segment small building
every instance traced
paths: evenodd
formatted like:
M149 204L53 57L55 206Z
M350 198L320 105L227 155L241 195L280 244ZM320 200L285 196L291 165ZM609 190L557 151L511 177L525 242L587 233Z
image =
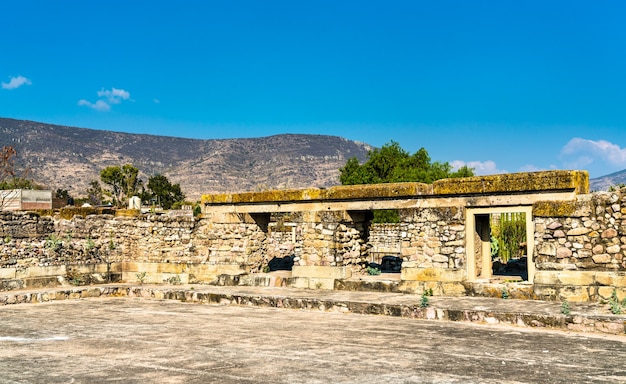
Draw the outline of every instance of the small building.
M52 190L37 190L15 189L11 190L0 190L0 210L16 211L21 210L52 209Z

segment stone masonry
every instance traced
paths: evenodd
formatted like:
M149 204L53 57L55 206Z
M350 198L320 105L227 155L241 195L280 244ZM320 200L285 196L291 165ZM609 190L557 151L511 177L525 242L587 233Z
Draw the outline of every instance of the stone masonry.
M416 183L334 187L324 190L292 190L226 195L203 196L204 208L201 217L145 214L132 210L109 211L84 209L29 212L0 212L0 290L42 285L82 284L115 281L162 283L245 284L271 281L263 272L272 258L294 256L294 268L290 277L280 284L300 287L333 289L338 281L363 276L373 252L391 252L404 260L397 290L420 293L428 288L441 295L486 294L501 293L502 287L489 290L470 267L477 263L476 233L471 232L474 210L492 207L531 207L534 232L531 236L529 255L533 267L530 282L517 287L527 297L560 300L566 299L586 301L607 300L615 289L620 298L626 295L626 190L609 193L588 193L588 175L577 171L552 171L437 181L432 185ZM397 209L401 218L398 224L371 225L371 212L377 209Z

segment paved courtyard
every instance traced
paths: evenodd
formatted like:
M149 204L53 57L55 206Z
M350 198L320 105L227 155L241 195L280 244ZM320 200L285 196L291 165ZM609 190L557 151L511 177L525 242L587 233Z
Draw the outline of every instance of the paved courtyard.
M605 336L446 322L431 322L396 317L253 307L206 305L166 301L123 298L98 298L85 300L51 302L40 304L23 304L0 307L0 383L380 383L626 383L626 336Z

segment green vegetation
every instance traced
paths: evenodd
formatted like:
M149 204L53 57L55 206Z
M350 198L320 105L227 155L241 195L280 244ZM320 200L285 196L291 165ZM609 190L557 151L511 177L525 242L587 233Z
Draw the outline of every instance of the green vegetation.
M141 284L143 284L145 282L147 273L144 271L145 272L137 273L136 272L136 277L138 282Z
M608 301L608 303L610 307L610 311L614 314L622 314L626 308L626 298L624 298L621 302L618 298L616 289L613 289L612 295L611 296Z
M117 166L110 166L103 169L100 174L100 180L111 188L102 192L112 198L113 205L122 206L126 201L130 197L138 194L138 189L143 183L138 177L139 170L130 164L126 164L121 167ZM92 187L94 187L93 182L92 183Z
M615 192L625 187L626 187L626 184L622 183L619 183L619 184L611 186L608 189L609 192Z
M47 239L45 243L45 248L50 250L53 251L57 251L61 249L63 245L63 242L61 238L55 234L50 234Z
M149 178L147 186L149 191L144 190L141 197L145 201L154 201L164 209L171 209L175 203L179 203L178 207L184 201L185 196L182 192L179 184L172 184L165 175L157 174Z
M380 269L368 266L367 269L368 274L371 275L379 275L381 274L381 270Z
M454 172L448 162L432 162L426 150L422 148L413 155L401 148L397 142L392 141L379 149L375 149L368 152L368 160L361 165L355 157L348 160L345 166L340 169L340 183L345 185L369 184L403 182L416 182L431 183L438 179L474 176L472 169L465 166Z
M144 203L152 203L153 206L159 206L165 209L171 209L174 204L183 202L185 198L179 184L172 184L166 176L159 174L149 177L146 187L144 187L143 181L138 177L139 173L138 169L130 164L121 166L110 166L103 169L100 174L100 178L103 183L109 187L104 191L97 180L92 181L87 191L88 199L95 205L101 204L104 196L110 197L113 204L118 207L124 205L130 197L138 195Z
M377 184L381 183L414 182L431 183L439 179L464 177L473 176L473 170L465 166L453 172L450 164L446 162L433 162L424 147L412 155L401 147L397 142L392 141L379 149L375 149L368 152L368 160L361 165L356 157L350 158L344 167L340 168L340 181L342 185ZM374 222L387 223L399 222L398 212L394 210L374 211Z
M511 258L516 258L522 256L523 250L521 246L526 240L526 220L525 213L519 212L514 213L503 213L491 216L491 254L493 258L500 258L502 262L506 264Z
M571 312L570 305L568 301L563 301L561 307L561 313L565 315L569 315Z
M423 293L421 297L420 306L421 308L425 308L429 306L429 299L427 294L425 293Z
M425 288L421 296L420 306L421 308L425 308L429 306L430 305L429 300L429 296L433 296L433 292L432 288Z

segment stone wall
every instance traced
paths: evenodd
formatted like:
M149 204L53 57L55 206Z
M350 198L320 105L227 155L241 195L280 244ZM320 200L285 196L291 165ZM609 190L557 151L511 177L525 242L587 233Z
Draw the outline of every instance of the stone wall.
M549 298L568 297L583 300L605 300L609 298L616 287L621 287L622 292L626 286L626 189L614 192L600 192L583 196L572 202L546 203L535 204L533 211L535 226L535 262L537 269L535 277L536 292L542 297Z
M532 184L528 194L512 193L511 183L487 178L470 179L464 188L447 182L430 188L415 184L366 187L344 187L326 190L286 191L276 194L247 194L215 197L215 206L206 206L201 217L142 214L133 210L103 210L67 209L35 212L0 212L0 289L22 288L40 284L98 283L106 281L252 284L255 279L272 280L262 273L272 259L294 256L293 278L280 284L302 287L332 289L336 281L363 277L374 252L401 255L403 262L398 291L418 293L431 288L436 295L501 294L501 286L490 290L476 287L490 282L469 267L491 260L478 255L472 220L487 208L524 206L533 217L534 233L531 259L533 284L521 284L525 297L559 300L606 300L615 289L620 297L626 296L626 189L610 193L586 193L572 180L566 178L567 183L550 182L550 175L541 175L542 184ZM370 225L374 209L398 209L401 223ZM267 204L262 198L301 199L294 202L273 201ZM230 206L232 200L246 200L235 206ZM529 178L513 175L510 180ZM547 193L539 188L553 188Z

